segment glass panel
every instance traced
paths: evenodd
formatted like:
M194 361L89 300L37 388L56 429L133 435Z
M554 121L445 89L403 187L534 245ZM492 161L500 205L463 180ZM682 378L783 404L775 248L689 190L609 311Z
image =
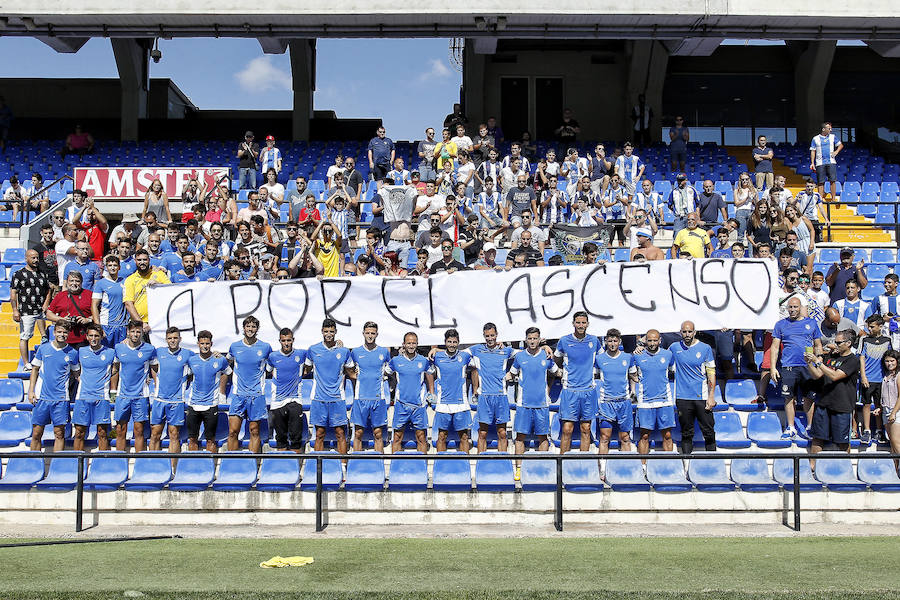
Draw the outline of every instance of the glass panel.
M724 130L724 137L725 145L738 146L748 146L753 145L754 141L752 135L752 129L748 127L726 127Z

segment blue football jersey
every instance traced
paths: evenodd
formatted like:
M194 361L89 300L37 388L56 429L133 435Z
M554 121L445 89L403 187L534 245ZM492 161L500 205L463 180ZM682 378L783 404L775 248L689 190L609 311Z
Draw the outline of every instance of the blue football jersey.
M391 359L385 368L386 375L396 373L397 377L396 400L404 404L421 407L425 405L425 394L426 390L424 373L434 373L434 368L428 359L418 354L411 359L402 354Z
M223 356L218 357L211 355L205 359L198 354L193 354L188 358L188 363L192 376L192 380L187 398L188 404L193 407L209 407L215 402L220 374L224 373L228 375L232 373L227 358Z
M306 350L294 348L290 354L284 354L280 348L270 353L267 360L268 370L273 373L272 383L273 395L270 408L279 408L291 400L300 399L300 385L307 354Z
M173 354L167 346L156 350L157 360L159 365L156 397L160 400L179 402L183 401L185 396L187 378L190 373L189 359L195 353L183 347Z
M86 346L78 349L78 355L81 372L76 398L88 401L109 400L109 385L113 363L115 362L116 353L114 349L104 347L96 352Z
M71 372L75 372L79 370L78 352L69 345L59 348L55 347L55 342L51 341L40 345L31 361L32 367L40 367L36 387L35 394L38 399L48 401L60 401L69 400L68 389L69 376Z
M572 334L568 334L558 341L554 356L563 358L563 387L568 389L581 390L594 388L593 376L595 355L600 349L600 343L596 336L586 334L584 338L578 339Z
M661 406L674 405L674 401L669 384L668 375L674 361L672 351L660 347L655 353L645 352L633 355L633 362L637 370L639 380L636 387L638 405L647 408L652 408Z
M117 393L119 397L127 399L145 398L149 396L149 387L148 378L151 366L157 364L156 351L154 347L147 343L143 342L136 348L132 348L126 340L116 345L116 360L119 364L119 379Z
M513 348L499 344L493 349L489 349L486 344L478 344L467 349L478 361L478 370L480 385L480 393L484 395L492 395L505 394L505 386L504 377L507 371L507 362L515 352Z
M316 400L330 402L344 401L345 367L353 368L354 364L349 349L336 346L329 348L321 342L309 348L305 364L314 368L314 378L312 398Z
M477 370L477 360L467 351L459 351L451 356L446 351L442 350L434 354L433 363L437 380L436 394L437 398L437 409L440 413L440 405L456 405L469 403L466 391L466 369L471 363Z
M100 326L123 326L127 324L130 318L124 306L123 297L123 286L124 278L120 276L117 281L113 281L107 277L97 280L94 285L92 292L92 300L100 299Z
M553 360L547 356L543 349L539 349L537 354L533 355L526 350L521 350L515 354L510 372L519 377L517 404L526 408L543 408L549 406L547 373L559 373L559 368Z
M252 345L248 345L241 339L231 344L229 348L228 357L234 364L232 381L233 385L232 394L239 396L263 396L265 372L268 356L273 351L269 344L257 339Z
M601 384L598 395L600 402L624 400L629 396L629 373L633 370L632 355L620 351L614 358L605 351L596 355L595 362L596 369L599 371Z
M384 397L384 368L391 358L389 349L377 346L371 350L366 349L364 345L351 350L351 357L356 366L357 378L354 387L354 399L380 399Z
M702 342L696 341L690 348L682 342L675 343L669 349L673 352L675 368L675 397L680 399L701 400L707 400L707 386L706 367L715 368L714 354L710 346Z

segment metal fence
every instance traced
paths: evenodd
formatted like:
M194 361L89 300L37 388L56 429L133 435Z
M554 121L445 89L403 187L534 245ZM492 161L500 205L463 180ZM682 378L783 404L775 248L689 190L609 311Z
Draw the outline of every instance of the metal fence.
M572 452L564 454L529 452L522 455L491 453L473 455L460 453L450 454L431 454L403 453L384 455L363 453L359 454L340 455L332 452L300 454L289 452L259 453L220 453L214 454L201 452L202 457L217 460L240 459L314 460L316 464L315 510L315 532L322 532L327 525L327 491L323 485L323 461L328 460L450 460L492 460L515 461L550 460L556 462L556 483L554 492L554 526L559 531L563 530L564 507L563 502L563 462L585 460L669 460L673 459L690 460L730 460L751 458L771 460L789 458L793 463L793 483L792 496L793 530L799 532L801 527L801 499L800 460L827 459L852 460L861 458L870 459L900 459L900 455L881 452L862 455L842 452L823 452L813 455L806 453L698 453L694 454L654 453L644 455L631 453L613 453L602 455L589 452ZM67 451L44 455L48 458L77 458L76 506L75 531L80 533L83 528L85 466L94 458L132 458L137 460L153 458L159 459L162 455L146 453L98 452L87 454L80 452ZM166 459L197 458L199 453L163 453ZM23 457L23 452L0 452L0 459Z

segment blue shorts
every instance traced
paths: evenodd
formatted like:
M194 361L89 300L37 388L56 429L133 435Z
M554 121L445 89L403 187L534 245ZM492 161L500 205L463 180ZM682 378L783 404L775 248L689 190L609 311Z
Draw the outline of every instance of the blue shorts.
M816 405L814 409L810 432L812 438L826 441L830 441L836 444L849 444L850 440L851 413L838 413L826 408Z
M514 432L518 434L529 435L548 435L550 431L549 407L537 408L530 408L519 406L516 410L514 425Z
M171 426L182 427L185 423L185 404L183 401L175 402L167 402L154 399L151 404L151 414L150 421L151 425L159 425L166 423Z
M560 394L559 401L559 418L564 421L580 421L578 422L590 421L596 418L598 411L598 402L596 390L592 388L581 390L563 389Z
M230 404L228 412L228 416L237 416L254 422L259 421L266 420L268 416L268 410L266 405L265 396L245 396L233 395Z
M309 421L312 426L317 427L333 428L346 426L348 422L346 406L343 400L333 402L329 402L313 399L309 413Z
M402 430L408 423L414 430L427 430L428 426L427 412L426 407L414 406L400 402L396 402L394 406L392 429L396 431Z
M134 422L145 422L149 420L149 398L139 398L129 399L118 396L115 401L114 418L116 422L126 422L130 420Z
M471 411L466 410L454 413L435 413L434 424L436 429L443 431L456 431L458 432L470 429L472 424Z
M364 428L369 427L373 429L387 426L387 402L383 399L355 399L352 405L350 415L350 422L355 426Z
M477 422L489 425L497 425L509 423L510 417L509 401L506 394L486 394L479 396L476 415Z
M54 426L62 426L67 424L69 420L69 402L65 400L58 401L38 400L36 402L32 410L32 426L45 426L50 423Z
M104 334L103 343L107 348L115 348L116 344L120 343L126 339L127 326L123 325L108 325L103 327Z
M74 425L84 426L97 425L108 425L112 422L110 416L111 410L110 402L106 400L91 401L89 400L76 399L74 406L72 417L72 421Z
M810 377L807 369L804 365L803 367L781 367L779 371L781 375L781 380L779 385L779 389L782 399L786 401L793 399L800 402L810 392Z
M661 430L674 428L675 422L675 407L671 405L651 408L639 406L636 411L636 419L638 427L645 430L652 431L657 429Z
M633 406L631 402L627 400L600 402L598 410L599 428L604 429L612 429L614 424L618 423L619 431L626 432L631 432L633 428Z

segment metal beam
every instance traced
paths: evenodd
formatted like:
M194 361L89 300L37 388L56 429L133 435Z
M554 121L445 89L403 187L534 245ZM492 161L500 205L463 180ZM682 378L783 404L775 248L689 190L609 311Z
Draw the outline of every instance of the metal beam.
M265 54L282 54L287 50L289 39L270 37L259 37L257 39L262 49Z
M37 39L54 49L59 53L75 53L91 38L87 37L81 37L75 38L71 37L43 36L36 36Z
M498 38L496 37L480 37L474 39L473 49L476 54L480 54L491 55L496 53Z
M866 42L869 47L881 56L887 58L900 58L900 43L880 41L869 41Z
M690 37L678 40L665 40L663 43L669 51L669 54L673 56L710 56L718 47L725 38L717 37Z

